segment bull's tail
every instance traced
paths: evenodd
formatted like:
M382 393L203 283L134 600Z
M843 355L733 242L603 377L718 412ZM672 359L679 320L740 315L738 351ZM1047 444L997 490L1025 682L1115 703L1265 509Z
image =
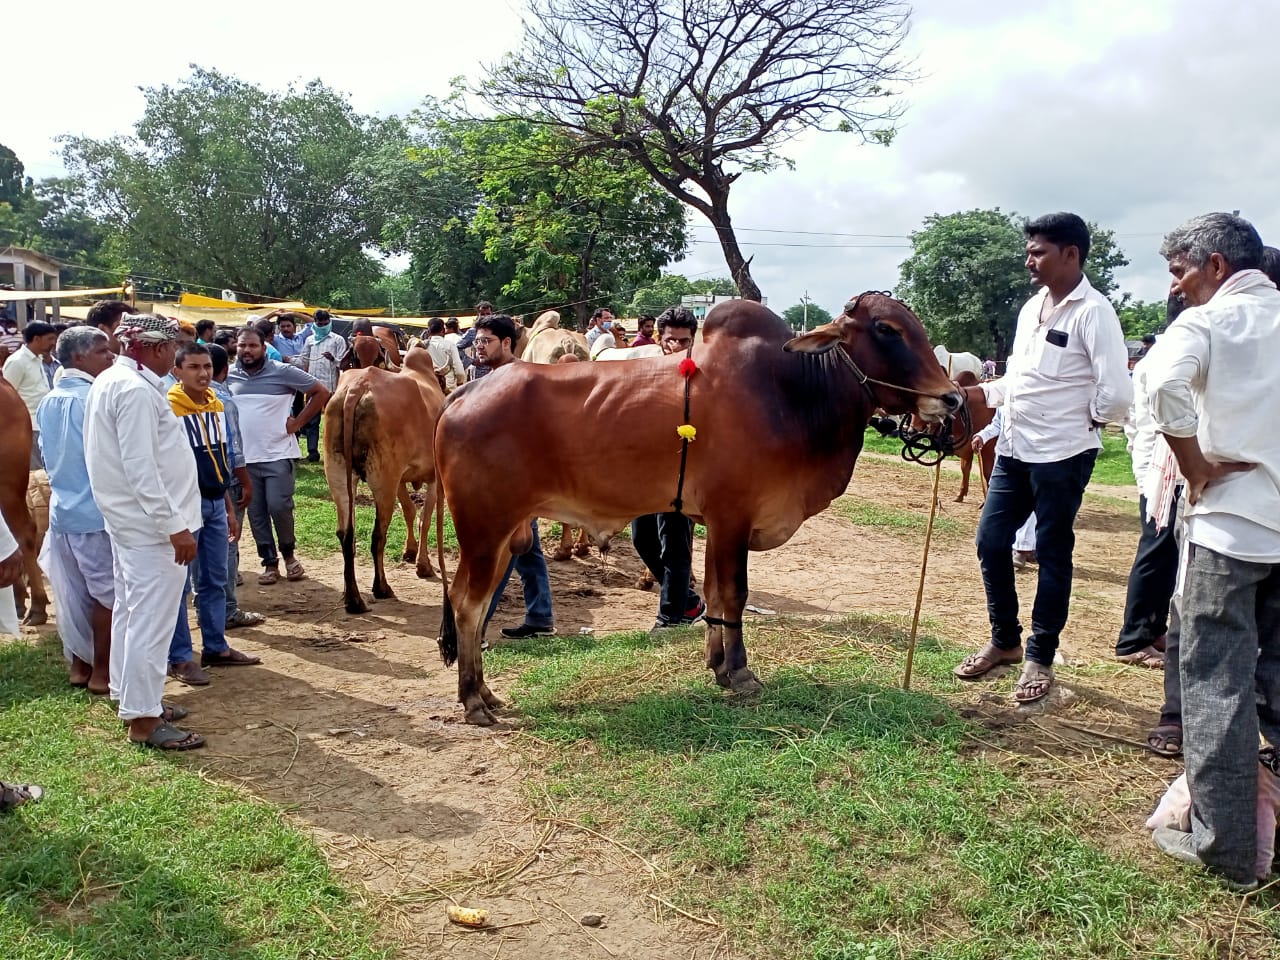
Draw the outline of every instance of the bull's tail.
M443 600L442 619L438 644L444 665L450 666L457 660L458 640L457 626L449 593L449 585L443 547L443 509L444 501L443 486L438 472L436 482L436 515L437 559L443 587Z

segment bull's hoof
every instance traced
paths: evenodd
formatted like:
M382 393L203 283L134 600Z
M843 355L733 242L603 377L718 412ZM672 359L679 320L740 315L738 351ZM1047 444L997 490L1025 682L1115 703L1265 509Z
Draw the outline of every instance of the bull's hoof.
M954 499L954 503L963 503L965 498L965 494L961 494Z
M379 600L396 599L394 591L387 585L379 585L375 584L372 591L374 598Z
M435 570L429 565L423 566L419 565L416 570L416 574L419 579L435 579Z
M490 691L486 683L480 687L480 695L486 706L492 709L500 709L504 707L505 703Z
M728 678L730 687L733 693L742 696L749 696L758 694L764 690L763 685L749 668L744 667L729 674Z
M590 555L591 549L590 545L576 545L572 553L576 556L585 558Z
M714 678L717 685L725 689L729 689L731 686L731 681L727 674L716 671L714 674Z
M464 704L464 718L466 723L481 726L491 726L497 722L497 718L479 695L472 695Z
M39 610L33 609L26 614L21 623L30 626L39 626L44 625L48 622L47 613L43 610Z
M369 611L368 605L362 599L358 598L354 600L347 600L345 603L345 609L348 614L355 615L363 614Z
M417 560L417 549L410 549L406 548L402 555L401 560L405 563L411 563Z
M552 560L563 562L571 559L572 553L569 551L561 549L557 549L552 556Z

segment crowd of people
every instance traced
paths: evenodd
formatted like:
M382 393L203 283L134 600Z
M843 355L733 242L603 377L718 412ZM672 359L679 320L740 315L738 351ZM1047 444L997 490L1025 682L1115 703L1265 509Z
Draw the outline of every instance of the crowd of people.
M59 327L33 320L23 328L19 345L7 340L3 372L28 408L34 435L30 469L46 471L50 493L49 525L39 560L57 599L58 625L71 684L116 700L131 741L161 750L187 750L204 746L203 736L178 724L188 716L185 708L161 700L166 675L192 687L207 685L214 668L257 665L262 661L229 645L227 632L265 622L263 615L239 607L240 541L246 518L260 558L259 586L307 577L296 551L293 493L303 439L308 462L320 461L320 416L342 370L368 363L395 369L395 359L377 341L371 321L356 320L351 341L335 332L327 310L307 315L275 310L236 329L221 329L210 320L189 325L158 314L136 313L123 301L99 301L80 325ZM434 318L406 347L427 350L446 394L516 359L519 323L481 301L474 326L463 336L456 318ZM697 622L705 607L690 587L691 524L681 515L637 518L634 538L662 591L658 627ZM501 633L510 639L553 632L554 620L546 561L535 537L535 550L514 559L503 583L518 571L524 587L526 617ZM691 313L678 308L642 321L639 344L661 343L666 352L688 349L698 325ZM20 576L20 553L6 526L0 532L0 588ZM625 347L627 338L606 308L592 315L593 341ZM4 784L0 808L39 798L35 785ZM189 624L188 600L191 594L201 641L197 658Z
M1166 701L1148 738L1149 749L1166 756L1186 755L1185 785L1176 784L1149 823L1157 848L1182 861L1206 867L1236 891L1252 891L1272 870L1280 733L1280 443L1267 428L1268 399L1277 380L1266 350L1280 330L1280 251L1264 246L1255 228L1237 215L1215 213L1192 219L1167 235L1161 249L1172 277L1167 329L1149 340L1132 371L1115 311L1083 274L1091 240L1084 220L1072 214L1051 215L1026 224L1027 268L1041 289L1022 309L1004 376L972 388L999 416L973 443L996 442L997 457L976 538L991 628L990 641L956 665L956 676L974 681L1005 665L1022 665L1013 699L1027 705L1048 698L1055 684L1054 661L1069 611L1075 519L1108 423L1125 423L1140 499L1141 534L1130 577L1115 657L1128 664L1163 670ZM1028 640L1024 643L1014 567L1030 525L1038 571Z
M1235 890L1250 890L1269 872L1273 838L1259 836L1255 808L1280 769L1273 746L1280 744L1280 443L1265 424L1275 373L1265 350L1280 331L1280 255L1239 215L1209 213L1168 233L1161 249L1172 277L1167 328L1132 366L1116 313L1084 274L1092 240L1084 220L1073 214L1053 214L1026 223L1026 265L1039 290L1022 308L1004 374L966 390L998 413L973 444L995 443L996 460L975 540L991 629L989 641L955 666L957 677L975 681L1008 664L1021 667L1012 697L1030 705L1053 694L1058 647L1069 616L1076 518L1108 423L1125 423L1140 497L1141 530L1115 653L1122 663L1164 670L1165 704L1147 742L1155 753L1186 758L1185 804L1168 801L1150 825L1160 850L1215 872ZM325 310L300 329L294 315L268 315L234 332L131 312L122 302L96 304L85 326L62 330L29 322L3 368L31 411L36 442L32 465L47 469L52 493L49 532L41 559L53 585L72 683L116 699L131 740L166 750L199 748L204 738L177 725L186 711L161 699L166 672L187 684L209 683L207 669L260 662L228 645L226 631L262 620L237 604L240 529L246 512L261 564L260 585L307 576L294 551L293 492L302 435L311 460L319 460L318 419L343 367L394 364L367 320L357 323L352 344L334 332ZM433 320L415 346L427 350L446 394L517 360L518 324L482 301L474 325L463 335L455 321ZM632 542L662 590L655 630L701 620L706 607L691 586L692 524L679 512L636 518ZM501 635L520 639L556 630L550 581L534 518L531 550L513 558L490 606L490 619L513 572L521 577L526 615ZM680 353L692 345L699 323L688 310L673 308L641 322L637 344ZM587 339L592 353L628 343L612 312L602 307L591 316ZM1033 555L1038 568L1025 643L1015 573ZM0 529L0 585L15 578L13 539ZM197 664L187 623L186 595L194 590L202 650ZM35 798L39 788L9 784L0 804Z

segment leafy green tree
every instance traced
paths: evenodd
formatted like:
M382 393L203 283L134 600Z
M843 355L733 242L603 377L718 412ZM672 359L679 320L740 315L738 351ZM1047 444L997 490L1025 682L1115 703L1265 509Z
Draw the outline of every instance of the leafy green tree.
M730 273L742 297L759 301L762 295L736 237L729 208L730 188L744 172L763 172L787 163L780 151L786 140L813 129L853 132L866 141L888 143L899 110L887 85L910 79L899 53L907 28L909 7L893 0L530 0L521 49L505 58L488 76L478 91L500 115L529 118L565 133L582 153L622 156L645 171L663 190L703 214L715 228Z
M1167 301L1153 301L1149 302L1133 299L1126 293L1117 308L1117 313L1126 339L1141 339L1144 335L1161 333L1167 324Z
M811 330L817 327L831 322L833 318L830 312L818 305L812 303L806 304L800 303L786 309L782 314L783 318L793 330Z
M25 174L25 167L14 151L0 143L0 203L7 204L16 209L20 206L31 190L32 182Z
M969 351L982 356L1006 357L1012 345L1019 309L1034 291L1025 267L1025 237L1022 217L996 209L927 216L922 229L912 233L912 253L901 266L897 293L921 316L932 341L954 351ZM1091 224L1091 248L1084 270L1094 287L1107 296L1116 289L1114 271L1129 263L1114 241L1114 233Z
M627 309L628 313L633 316L644 314L655 316L668 307L680 304L681 298L694 292L692 284L684 275L664 273L652 283L637 289Z
M325 297L343 277L367 271L365 247L379 239L379 224L369 219L368 184L359 177L358 161L383 132L379 123L358 115L345 98L316 81L277 94L217 72L193 67L191 75L179 84L145 89L145 108L132 136L100 140L72 137L64 142L64 162L85 184L97 211L121 224L125 255L136 271L208 286L276 296Z
M398 194L398 212L390 215L382 232L393 249L412 251L415 274L443 292L447 275L477 277L470 290L452 289L453 295L486 296L517 313L533 313L548 307L568 308L581 324L595 306L620 301L639 285L655 280L662 266L681 255L687 246L684 208L654 184L642 170L615 157L580 154L573 143L556 130L523 120L475 121L454 118L433 103L419 113L401 156L383 157L395 181L408 180L408 192ZM424 237L423 225L436 228Z

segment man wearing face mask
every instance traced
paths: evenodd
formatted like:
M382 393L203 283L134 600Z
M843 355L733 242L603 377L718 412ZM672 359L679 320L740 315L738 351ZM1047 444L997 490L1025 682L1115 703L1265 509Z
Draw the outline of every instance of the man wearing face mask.
M331 317L328 311L320 309L315 312L311 338L304 343L293 363L309 373L332 393L336 388L340 364L348 349L347 340L333 331ZM320 462L320 448L319 435L322 410L304 425L298 433L307 440L309 463Z
M614 317L611 311L606 307L596 308L591 317L586 335L589 348L593 348L597 340L611 329Z

